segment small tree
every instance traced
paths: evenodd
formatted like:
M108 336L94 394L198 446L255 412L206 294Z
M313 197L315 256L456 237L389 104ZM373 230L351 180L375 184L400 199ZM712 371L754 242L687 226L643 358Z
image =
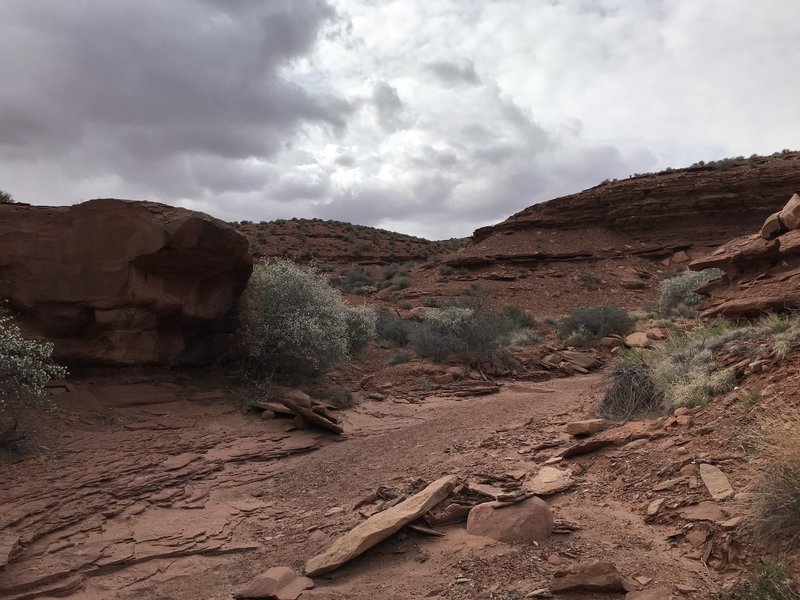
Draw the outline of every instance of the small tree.
M15 202L12 196L8 192L1 190L0 191L0 203L13 203Z
M0 317L0 445L10 445L20 440L22 435L19 431L19 419L26 408L41 408L49 406L49 402L45 394L45 387L50 379L66 376L66 369L54 363L51 358L53 348L52 344L33 341L24 337L17 326L12 324L10 317Z
M327 280L313 269L303 269L290 261L282 259L271 259L256 266L242 300L241 335L246 362L250 368L302 375L316 375L334 366L361 348L375 336L375 314L368 308L353 308L346 304L339 291L331 287Z

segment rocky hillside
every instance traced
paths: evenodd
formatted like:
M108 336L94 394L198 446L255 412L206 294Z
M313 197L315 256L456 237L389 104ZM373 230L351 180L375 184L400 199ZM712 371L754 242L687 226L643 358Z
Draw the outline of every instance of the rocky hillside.
M315 261L323 266L338 267L357 265L385 265L400 263L424 261L431 257L455 251L463 245L463 240L432 241L386 230L331 220L294 218L290 220L263 221L259 223L245 221L231 224L250 240L251 254L256 258L282 256L301 262Z
M561 233L559 246L542 249L553 257L578 258L587 250L592 250L593 237L584 236L584 232L609 232L617 235L603 239L598 250L627 252L646 256L668 255L678 248L684 249L716 246L748 230L760 227L765 216L780 209L800 185L800 151L766 157L760 157L732 163L726 161L651 174L633 176L625 180L607 182L582 192L529 207L497 225L477 230L473 237L475 243L464 250L466 255L476 255L478 250L489 250L483 254L491 257L495 244L501 259L506 244L498 243L498 237L520 232L528 232L533 242L536 235L555 230ZM536 254L529 245L514 254Z
M556 314L575 306L599 303L635 307L654 300L658 294L658 282L665 272L679 270L728 240L759 229L766 216L780 209L800 186L800 152L787 152L768 157L724 161L604 183L579 193L534 205L496 225L476 230L471 241L458 251L442 257L440 271L423 270L404 294L409 301L430 302L432 297L452 295L477 284L487 288L493 297L503 302L514 303L541 314Z

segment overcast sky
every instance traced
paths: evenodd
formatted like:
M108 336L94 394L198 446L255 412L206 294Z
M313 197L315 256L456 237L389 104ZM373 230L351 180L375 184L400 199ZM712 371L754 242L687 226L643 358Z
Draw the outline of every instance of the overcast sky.
M785 0L2 0L0 19L0 187L22 202L63 205L101 196L156 200L204 211L226 220L320 217L373 225L431 238L462 236L537 202L583 189L609 178L734 155L771 152L800 146L800 1Z

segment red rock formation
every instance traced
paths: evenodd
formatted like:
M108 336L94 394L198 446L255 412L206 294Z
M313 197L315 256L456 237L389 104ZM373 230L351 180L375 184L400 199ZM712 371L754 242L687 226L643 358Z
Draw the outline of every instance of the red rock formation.
M580 260L592 257L624 254L667 258L679 249L694 249L701 252L761 226L765 216L781 209L800 184L800 152L784 155L748 160L724 169L713 166L695 167L636 177L600 185L582 192L531 206L496 225L479 229L473 234L473 243L445 261L455 266L525 261L534 262L544 260ZM556 233L555 240L546 239Z
M247 240L226 224L201 213L150 202L99 199L68 207L42 207L0 203L0 294L27 333L54 341L56 358L69 363L131 365L168 364L213 358L216 348L215 335L244 288L253 267Z
M709 283L698 291L709 296L702 308L704 317L722 315L734 319L759 315L767 311L780 310L800 306L800 231L793 230L771 241L763 240L759 234L737 238L724 245L710 255L692 262L691 268L697 270L715 267L725 271L726 277Z

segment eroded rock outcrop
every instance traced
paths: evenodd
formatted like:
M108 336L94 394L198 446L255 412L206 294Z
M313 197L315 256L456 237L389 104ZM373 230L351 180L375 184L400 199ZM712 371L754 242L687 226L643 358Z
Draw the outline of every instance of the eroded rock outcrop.
M44 207L9 204L0 206L0 293L26 333L54 341L56 358L67 363L133 365L199 362L213 358L222 346L218 338L239 294L243 291L253 266L246 239L224 223L201 213L150 202L99 199L68 207Z
M703 316L710 317L722 314L733 319L755 316L767 311L786 309L800 304L800 228L800 224L792 215L800 210L800 196L794 194L783 210L768 217L759 233L736 238L723 245L710 254L691 263L691 269L698 270L715 267L723 270L727 276L711 282L697 290L709 296L703 306Z

